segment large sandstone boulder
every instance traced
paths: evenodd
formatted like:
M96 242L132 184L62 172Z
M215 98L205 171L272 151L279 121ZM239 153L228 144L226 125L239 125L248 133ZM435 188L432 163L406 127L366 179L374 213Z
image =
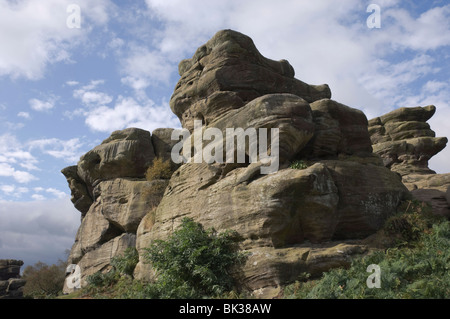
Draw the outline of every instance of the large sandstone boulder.
M150 133L144 130L135 128L130 128L120 131L116 131L112 133L110 137L105 140L99 145L81 157L77 167L77 171L78 175L86 184L91 195L93 188L99 181L120 177L143 178L146 170L155 156Z
M307 84L294 78L294 70L287 60L274 61L261 56L250 37L229 29L217 32L212 39L198 49L191 59L183 60L179 65L179 73L181 77L170 100L171 109L179 118L184 128L193 129L193 120L201 119L207 124L225 114L229 111L241 107L250 101L263 95L274 93L290 93L298 96L309 102L324 98L331 98L331 91L327 85L316 86Z
M368 122L366 117L362 111L347 106L329 99L321 99L310 104L315 131L314 136L308 146L302 152L302 156L310 158L334 158L340 154L349 155L365 155L372 154L372 147L368 130Z
M144 177L145 172L155 157L160 157L166 160L170 158L170 149L174 142L170 140L172 129L159 129L154 131L154 136L142 129L131 128L120 131L116 131L98 146L81 157L78 165L68 167L62 170L71 190L73 204L81 213L81 224L78 231L68 259L68 263L80 265L82 281L85 285L87 276L97 271L106 271L112 258L129 247L135 247L135 236L138 226L142 219L150 210L158 205L168 181L162 180L147 181ZM65 292L71 291L67 286Z
M311 86L295 79L293 69L286 61L276 62L262 58L249 38L233 31L226 30L218 33L206 44L198 49L193 58L181 62L179 68L181 76L171 100L171 108L179 117L183 127L191 131L195 130L194 120L201 120L202 133L209 128L216 128L223 132L228 128L278 128L280 132L279 143L280 170L267 175L261 173L262 161L247 161L240 165L196 163L192 161L183 165L173 174L162 200L156 209L143 218L137 232L136 245L141 256L141 261L135 271L136 278L151 280L155 275L150 266L144 263L143 252L154 240L167 238L180 223L183 217L190 217L207 228L212 227L219 231L230 229L237 231L243 239L239 247L250 254L239 275L242 286L258 292L276 291L279 285L294 280L304 271L317 275L331 268L349 265L351 255L365 251L366 246L346 243L345 240L365 238L377 231L388 217L394 214L400 202L408 197L409 193L398 175L386 168L379 157L373 153L366 116L359 110L344 105L330 99L331 94L327 86ZM292 169L287 166L295 160L305 160L309 166L305 169Z
M213 227L218 231L233 229L241 235L240 248L250 254L238 277L243 288L260 293L264 296L272 296L282 284L295 280L303 272L319 275L330 268L348 266L353 255L364 252L368 247L348 241L364 238L376 232L388 217L395 214L399 203L410 195L399 175L385 167L380 157L373 153L367 119L361 111L331 100L331 92L327 85L314 86L295 79L293 67L285 59L278 62L262 57L250 38L235 31L225 30L219 32L196 52L192 58L181 62L179 66L180 79L171 98L170 107L179 118L183 128L192 133L199 122L202 134L212 127L223 137L210 142L223 144L227 128L279 130L279 142L257 140L258 148L263 145L272 156L279 146L279 169L267 174L261 171L265 164L260 158L250 160L250 145L245 146L246 158L242 163L204 162L190 161L179 166L169 181L146 181L143 176L154 157L169 159L172 148L178 141L171 141L172 129L158 129L151 133L135 129L114 132L111 137L82 157L77 166L64 170L72 192L72 200L84 215L68 262L80 265L84 282L88 274L108 269L110 259L130 247L137 247L141 260L135 270L135 278L151 280L156 276L150 265L144 263L144 251L154 240L167 238L181 222L183 217L190 217L208 228ZM289 166L299 159L308 165L306 169L294 169ZM183 147L192 147L192 134L186 142ZM233 151L238 155L238 145Z
M23 296L23 288L26 284L26 280L20 278L20 267L24 264L22 260L4 259L0 259L0 299L21 299Z
M69 188L71 191L71 200L75 208L81 212L83 217L86 214L93 202L93 200L88 190L86 183L79 177L77 172L78 166L74 165L76 166L71 166L64 168L61 172L65 177L68 183Z
M190 217L208 227L213 227L219 231L230 229L236 230L242 237L242 249L250 252L252 256L243 269L245 276L241 278L244 285L256 289L269 286L273 283L287 282L282 278L292 278L307 270L312 273L319 273L318 266L322 270L338 265L343 266L349 263L349 256L336 253L338 257L323 258L321 263L314 262L309 259L288 260L296 256L302 256L311 249L310 243L318 244L332 240L354 238L363 238L373 233L381 227L386 218L394 214L397 206L408 194L399 177L382 166L367 165L349 161L322 161L304 170L284 169L275 174L260 176L258 164L233 170L224 177L220 178L221 168L204 164L184 164L174 175L160 204L154 213L153 222L141 223L137 239L137 245L143 254L143 248L148 247L154 239L165 239L174 229L183 217ZM290 263L303 265L296 268L292 266L289 273L280 275L280 271ZM259 259L261 252L275 257L263 261ZM141 269L146 269L147 275L153 274L145 265L140 265ZM137 277L150 279L141 270ZM267 263L274 272L268 272ZM363 251L365 247L359 246L358 251ZM300 249L292 246L303 245ZM281 251L290 251L286 255Z

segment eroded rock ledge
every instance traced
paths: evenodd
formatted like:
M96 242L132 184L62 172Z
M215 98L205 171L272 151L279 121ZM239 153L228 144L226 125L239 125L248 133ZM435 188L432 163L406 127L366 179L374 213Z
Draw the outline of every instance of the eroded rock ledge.
M352 255L364 252L367 248L360 240L376 232L388 217L396 213L397 206L411 195L404 183L413 176L410 172L432 175L424 163L441 148L444 140L434 139L425 122L433 111L431 107L414 110L412 115L406 110L369 121L361 111L332 100L328 85L310 85L294 78L294 70L287 60L275 61L264 58L258 51L250 38L233 30L223 30L198 49L192 58L182 61L179 66L180 79L171 98L170 107L180 120L182 127L192 131L196 120L201 120L204 128L278 128L280 132L280 170L267 176L260 173L261 163L223 164L187 163L180 166L169 181L159 180L148 182L143 175L155 156L170 160L170 150L177 141L170 141L171 129L159 129L152 132L134 128L113 132L110 138L83 156L77 165L63 170L72 192L72 202L81 213L82 219L68 262L78 264L82 272L82 285L87 276L97 271L107 271L110 259L130 247L136 247L141 255L141 261L135 269L135 278L152 280L152 268L142 261L142 251L156 239L164 239L179 225L183 217L190 217L208 227L219 230L234 229L242 236L241 249L249 253L249 257L239 274L241 286L262 296L273 296L281 285L293 281L303 272L319 275L330 268L349 265ZM299 159L309 166L304 169L293 169L288 166ZM405 138L416 150L423 150L423 156L402 142ZM397 122L404 122L403 128L399 131ZM417 122L415 127L407 121Z
M384 165L402 176L402 181L417 199L431 204L435 213L441 215L450 217L450 202L446 194L450 194L450 174L438 174L428 167L428 161L445 147L448 141L447 137L437 137L427 122L435 113L437 108L433 105L422 107L401 108L376 118L369 121L369 131L374 150L383 160Z

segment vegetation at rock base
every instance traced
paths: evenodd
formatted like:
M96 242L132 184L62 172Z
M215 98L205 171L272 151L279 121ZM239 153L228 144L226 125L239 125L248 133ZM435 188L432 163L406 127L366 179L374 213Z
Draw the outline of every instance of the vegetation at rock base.
M149 166L146 172L146 178L149 182L150 181L161 179L170 179L171 175L172 175L173 171L170 160L165 161L161 158L155 158L153 161L152 165Z
M213 229L205 230L201 224L195 222L191 219L185 218L178 229L165 241L157 240L148 248L145 257L158 273L158 278L153 284L132 279L132 271L138 262L137 251L128 249L123 256L113 258L111 263L112 269L106 273L97 273L88 277L89 286L85 289L86 293L97 298L131 298L135 299L142 298L195 298L233 296L237 296L237 293L233 292L235 286L231 274L233 267L237 266L245 259L245 255L239 252L236 246L238 237L235 232L229 231L218 233Z
M392 247L380 250L376 250L364 256L354 259L348 269L333 269L327 272L318 280L304 281L298 281L286 287L284 293L286 298L317 299L417 299L433 299L450 298L450 222L425 213L420 215L422 205L416 202L404 213L391 217L379 233L389 234L394 239L391 243ZM381 288L368 288L366 282L371 273L366 271L369 265L378 265L381 271L380 276Z
M308 164L303 160L297 160L293 162L289 167L292 169L304 169L308 168Z
M25 268L21 277L27 281L23 289L24 296L27 298L39 299L48 298L53 298L61 294L65 278L66 263L60 260L57 264L49 265L40 261L32 265L30 265Z

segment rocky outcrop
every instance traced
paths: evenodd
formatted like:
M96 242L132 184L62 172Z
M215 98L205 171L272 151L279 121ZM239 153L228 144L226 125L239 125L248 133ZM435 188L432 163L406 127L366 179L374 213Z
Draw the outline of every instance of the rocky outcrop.
M200 119L207 124L232 110L240 108L249 102L266 94L281 93L291 93L302 98L309 103L319 99L332 97L328 85L309 85L299 80L294 78L295 73L293 68L287 60L275 61L263 57L256 48L251 38L243 34L229 30L225 30L217 33L205 44L199 47L192 58L181 61L179 65L179 73L181 77L170 100L170 106L172 110L179 118L183 127L193 130L193 120Z
M190 217L207 227L213 227L219 231L232 228L242 236L241 249L251 254L240 275L242 286L257 292L270 291L307 271L316 275L333 267L347 265L351 255L365 250L365 246L348 244L345 240L363 238L377 231L388 217L395 213L398 205L409 193L397 175L385 167L379 157L373 154L367 120L362 112L332 100L328 85L312 86L295 79L293 70L287 61L273 62L262 57L249 38L233 31L227 30L218 33L195 53L192 59L181 61L179 68L181 78L170 101L171 108L180 119L182 126L190 131L195 127L194 120L201 120L204 130L211 128L219 129L224 137L225 128L279 128L279 153L280 169L275 173L267 175L261 174L261 161L248 161L242 164L217 163L209 164L185 163L173 174L158 208L143 219L137 231L136 245L141 252L156 239L164 239L173 231L184 217ZM136 278L149 279L153 276L150 267L142 262L135 271ZM302 170L288 168L295 160L305 160L309 167Z
M178 142L170 139L174 129L158 129L151 132L133 128L115 132L109 138L82 157L78 165L63 169L72 193L72 202L82 214L82 220L68 262L80 266L83 280L91 273L108 270L110 259L130 247L137 247L141 260L135 270L135 278L151 280L155 277L151 265L144 263L143 252L154 240L167 238L181 222L183 217L190 217L207 228L213 227L218 231L233 229L241 235L240 249L248 253L248 258L238 274L241 286L259 296L267 297L276 295L279 287L296 279L305 271L315 276L334 267L344 267L350 264L353 255L363 253L367 248L361 240L375 233L396 210L400 203L411 195L406 187L425 189L422 185L438 183L443 187L449 181L445 175L438 178L427 166L428 160L445 146L446 139L436 138L426 122L434 112L433 107L398 110L369 121L362 111L331 100L331 91L327 85L310 85L294 78L294 70L287 60L275 61L262 57L249 37L234 31L224 29L198 49L192 58L182 61L179 66L180 79L170 100L170 108L179 117L182 127L192 133L199 122L201 134L212 128L221 137L213 140L203 139L200 145L225 145L227 128L278 130L278 144L272 135L265 143L260 139L253 141L255 148L273 156L279 147L279 169L269 174L262 173L266 163L259 157L253 159L250 145L244 146L245 160L241 163L221 161L211 163L191 161L177 166L170 180L147 181L144 177L145 171L155 157L170 159L172 147ZM298 161L303 162L299 170L293 166ZM446 188L443 199L450 196ZM236 145L232 154L238 156ZM186 142L192 142L193 133Z
M68 259L68 264L78 264L81 269L82 285L88 276L98 271L107 270L112 257L122 254L128 247L135 247L137 229L141 220L152 208L158 205L167 184L165 180L146 181L145 176L145 171L157 155L166 158L171 157L167 153L173 142L169 143L167 138L171 129L158 130L153 136L147 131L135 128L131 128L121 131L117 131L99 145L81 157L78 165L69 167L62 170L68 182L74 205L81 213L81 223ZM66 286L65 292L71 292Z
M422 107L401 108L376 118L369 121L369 131L374 150L383 160L384 165L402 176L402 180L415 198L421 201L430 203L435 214L450 217L450 202L445 198L450 188L450 174L437 174L428 167L428 161L445 147L448 141L446 137L437 137L427 122L435 113L437 107L430 105Z
M5 259L7 260L0 260L0 299L18 299L23 298L23 288L26 284L26 280L20 278L20 269L23 264L23 261L19 260Z
M370 120L369 125L369 132L371 136L374 152L380 155L383 160L385 166L402 175L402 176L416 174L433 174L435 172L428 168L428 160L442 150L446 145L447 141L447 137L435 137L435 133L426 122L433 116L436 110L435 106L431 105L425 107L401 108L379 117Z

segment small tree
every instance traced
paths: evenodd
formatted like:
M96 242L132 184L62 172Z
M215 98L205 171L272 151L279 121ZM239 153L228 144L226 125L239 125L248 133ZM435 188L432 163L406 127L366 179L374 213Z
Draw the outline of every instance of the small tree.
M65 278L66 263L60 260L57 264L49 265L40 261L31 266L27 266L24 271L22 277L27 281L24 287L24 296L38 299L55 297L62 292Z

